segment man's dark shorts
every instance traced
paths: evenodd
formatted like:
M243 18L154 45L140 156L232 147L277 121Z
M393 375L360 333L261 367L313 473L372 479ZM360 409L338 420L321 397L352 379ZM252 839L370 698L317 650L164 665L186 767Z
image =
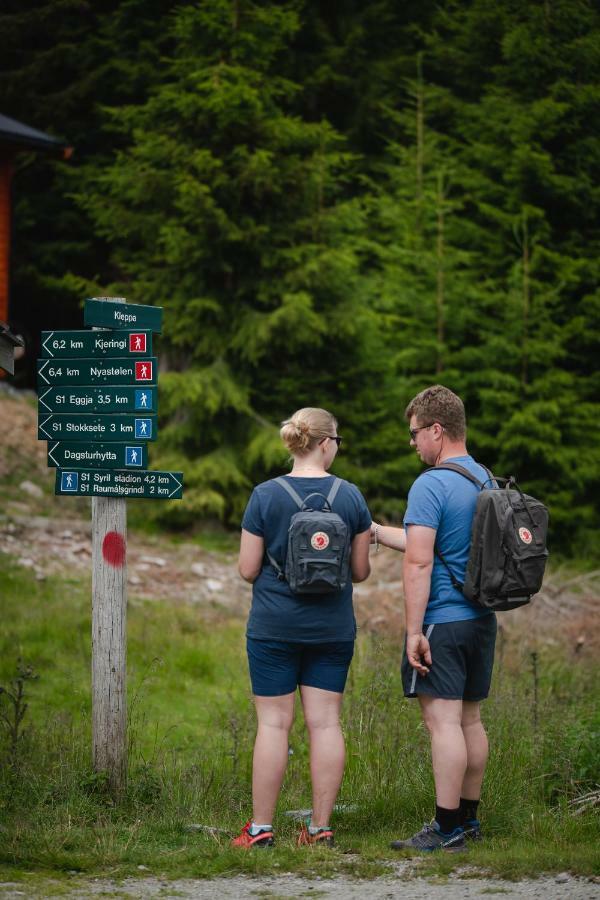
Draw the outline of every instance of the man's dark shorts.
M343 693L354 650L354 641L343 641L313 644L267 640L260 640L247 637L247 652L253 692L255 696L281 696L295 691L297 686L309 686L339 693Z
M423 626L423 631L430 643L432 662L429 673L423 677L409 665L406 654L406 642L402 663L402 676L405 697L425 695L443 699L460 699L472 702L481 701L488 696L491 682L497 626L496 617L493 613L481 618Z

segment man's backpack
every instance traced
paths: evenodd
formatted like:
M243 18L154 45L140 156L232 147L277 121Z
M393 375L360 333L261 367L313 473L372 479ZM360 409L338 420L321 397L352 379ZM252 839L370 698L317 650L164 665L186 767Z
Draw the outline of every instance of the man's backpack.
M317 492L309 494L303 501L294 489L283 477L274 479L289 494L299 507L299 511L292 515L289 525L285 571L267 551L268 559L276 571L280 580L285 580L293 592L299 594L333 593L342 590L351 579L350 566L350 528L339 515L331 509L341 484L341 479L335 479L327 497ZM322 509L313 509L308 502L312 497L320 497L325 501Z
M434 468L456 471L475 484L480 489L472 525L470 551L463 585L455 577L439 549L435 551L449 571L453 586L473 602L491 610L509 610L528 604L532 596L541 589L548 552L546 545L548 521L548 511L545 505L535 498L523 493L512 477L508 479L497 478L488 470L489 479L483 483L464 467L448 462ZM505 487L497 487L496 482L503 482Z

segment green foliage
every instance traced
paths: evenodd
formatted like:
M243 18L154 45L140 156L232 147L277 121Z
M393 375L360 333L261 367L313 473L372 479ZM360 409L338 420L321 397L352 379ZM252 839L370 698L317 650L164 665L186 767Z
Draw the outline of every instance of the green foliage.
M515 474L524 487L549 502L553 552L597 555L600 474L598 336L600 329L599 194L600 13L591 0L430 2L322 3L225 0L183 5L167 0L112 0L108 5L32 0L3 6L0 28L9 38L0 71L6 113L69 138L77 150L70 164L38 159L18 174L13 305L46 327L74 327L75 307L85 293L116 293L165 307L165 333L161 340L161 435L156 458L186 473L186 500L154 506L150 515L179 528L206 518L237 526L252 483L279 473L285 463L276 440L278 423L303 404L331 407L347 440L335 467L362 487L375 514L396 521L402 516L407 491L420 467L408 451L403 409L415 392L437 380L462 394L468 410L470 450L501 475Z

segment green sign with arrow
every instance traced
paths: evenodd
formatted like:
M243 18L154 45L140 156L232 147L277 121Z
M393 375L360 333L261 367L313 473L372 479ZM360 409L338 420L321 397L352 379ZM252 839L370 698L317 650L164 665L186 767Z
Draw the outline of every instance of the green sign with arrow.
M67 412L106 413L116 412L123 413L136 413L157 412L157 387L140 388L127 386L88 387L82 386L69 387L61 386L48 388L41 391L38 397L38 410L41 417L50 412L63 413Z
M47 461L48 467L65 468L76 467L112 469L120 469L131 468L141 470L148 467L148 452L146 444L133 442L129 443L102 443L64 442L48 443L48 454Z
M156 499L182 499L183 477L182 472L144 471L140 472L68 469L60 469L56 471L55 494L60 495L70 494L74 495L128 498L134 497Z
M38 440L54 440L87 441L95 439L99 441L155 441L157 432L156 415L93 415L50 414L46 417L40 416L38 426Z
M158 376L157 357L149 357L141 359L117 358L107 360L70 358L38 359L38 385L41 389L45 386L69 384L92 385L103 384L107 385L130 384L146 385L155 384Z
M86 330L73 330L71 331L42 331L41 336L41 355L48 358L125 357L129 355L136 357L152 354L152 331L118 331L110 333Z

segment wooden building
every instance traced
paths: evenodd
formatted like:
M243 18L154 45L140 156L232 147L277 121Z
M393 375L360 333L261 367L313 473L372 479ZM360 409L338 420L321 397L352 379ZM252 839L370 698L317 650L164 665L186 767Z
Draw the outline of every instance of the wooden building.
M12 202L11 191L15 157L22 152L40 152L53 154L66 159L71 156L72 150L63 140L52 137L27 125L0 114L0 321L8 322L10 318L9 312L10 292L10 270Z

